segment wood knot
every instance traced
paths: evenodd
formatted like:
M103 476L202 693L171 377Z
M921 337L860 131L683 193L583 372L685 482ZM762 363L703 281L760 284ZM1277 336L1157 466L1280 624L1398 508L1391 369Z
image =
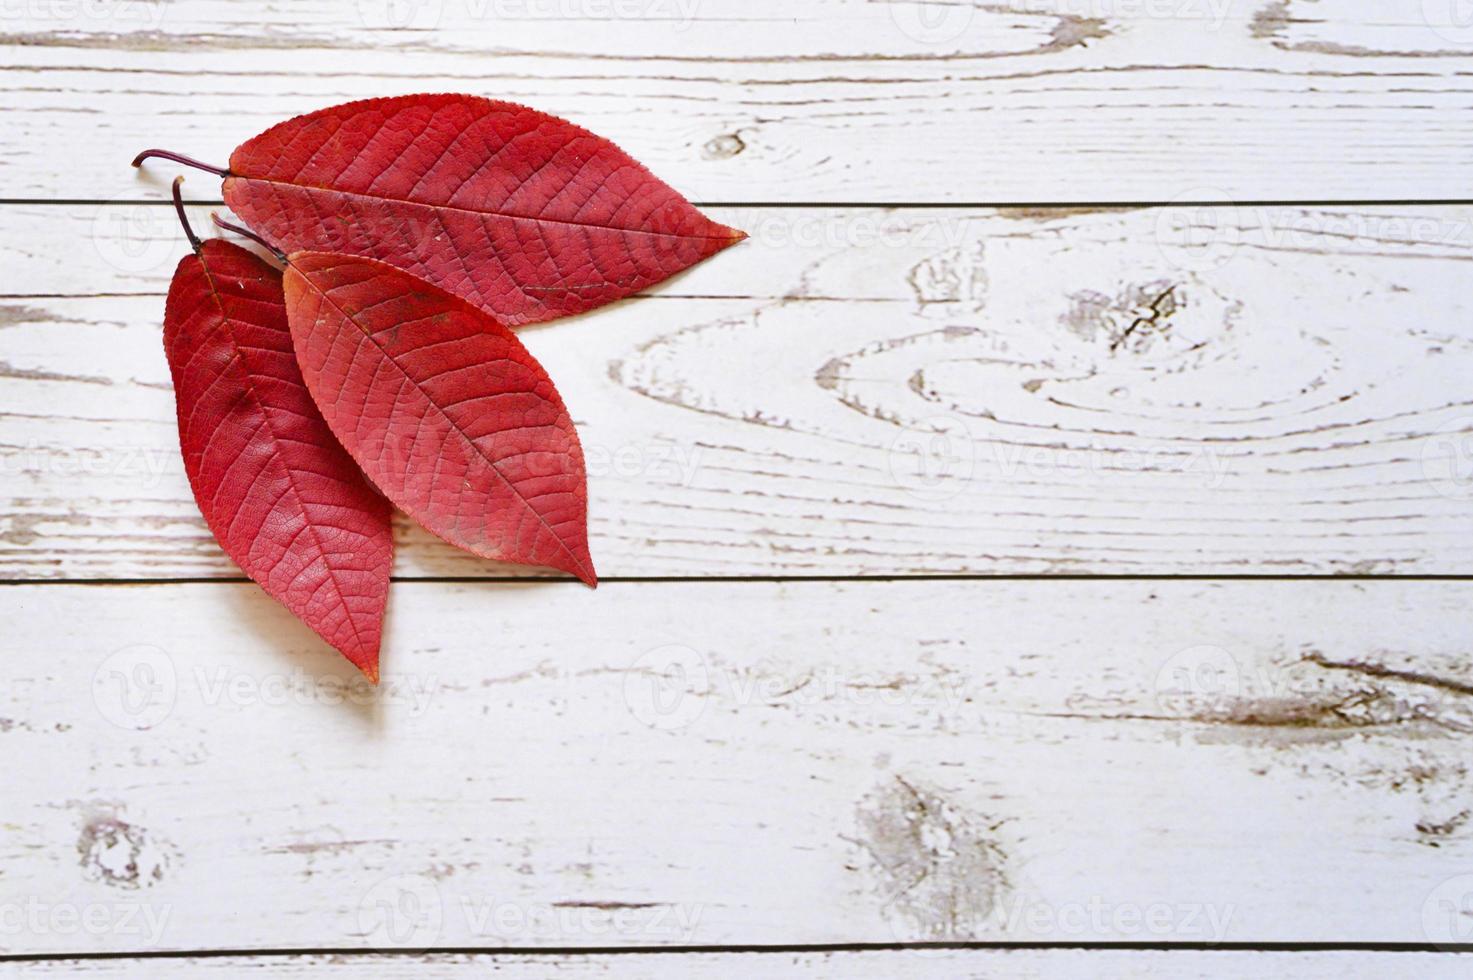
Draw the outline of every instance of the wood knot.
M704 145L702 153L705 159L714 160L728 159L737 156L746 149L746 144L738 133L728 133L716 137L710 140Z
M1168 337L1174 325L1173 316L1188 305L1185 291L1177 284L1163 281L1127 285L1113 296L1090 290L1070 294L1070 309L1060 317L1065 326L1083 339L1104 341L1111 353L1123 350L1136 353L1147 352L1157 340Z
M77 843L80 864L89 879L119 887L133 889L150 886L163 879L168 862L166 850L152 841L145 830L116 817L103 815L94 817L84 824Z
M935 790L896 776L862 800L858 809L859 843L871 859L888 919L911 940L970 940L987 933L1008 884L1004 869L1005 855L994 839L997 825L965 811Z

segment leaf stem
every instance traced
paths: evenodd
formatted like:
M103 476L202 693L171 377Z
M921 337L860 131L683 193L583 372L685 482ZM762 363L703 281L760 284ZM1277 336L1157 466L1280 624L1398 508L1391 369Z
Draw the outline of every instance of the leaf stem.
M216 167L183 155L160 149L147 149L138 154L132 161L132 166L136 168L141 166L144 161L151 158L160 158L215 174L223 178L233 176L229 170Z
M184 181L184 176L176 176L172 186L173 203L180 222L193 250L198 254L202 246L201 241L192 230L183 206L182 197L180 187Z
M284 264L289 263L285 253L254 232L244 227L223 220L216 211L211 213L212 222L218 227L231 232L252 241L271 252L276 258Z

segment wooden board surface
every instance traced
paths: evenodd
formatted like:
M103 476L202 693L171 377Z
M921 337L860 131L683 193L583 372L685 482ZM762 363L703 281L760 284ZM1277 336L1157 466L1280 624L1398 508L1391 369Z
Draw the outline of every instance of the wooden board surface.
M1272 976L1291 976L1299 980L1376 980L1393 977L1415 977L1419 980L1456 980L1467 976L1467 957L1433 953L1299 953L1036 950L982 951L931 950L825 953L622 954L613 956L431 955L415 957L360 956L305 956L285 958L236 957L89 961L85 960L0 964L0 977L33 978L77 977L107 980L132 976L163 980L275 976L298 978L329 976L337 980L458 980L490 976L542 980L548 976L612 980L676 974L686 980L716 980L720 978L854 978L858 980L918 980L943 976L952 980L1070 980L1108 977L1135 980L1259 980Z
M143 196L126 164L144 146L159 145L223 162L236 143L286 116L348 99L418 91L468 91L537 105L612 137L695 200L741 202L1057 202L1160 201L1184 195L1263 200L1465 198L1473 150L1473 35L1458 0L1158 0L1095 4L1056 0L963 4L834 0L798 5L775 0L377 0L294 3L287 10L214 0L121 0L110 3L18 3L0 28L0 115L6 134L0 181L5 198L110 200Z
M221 0L26 0L0 9L0 739L0 976L871 977L1446 977L1466 975L1473 941L1473 678L1467 610L1473 582L1473 281L1473 29L1463 0L935 0L303 0L282 7ZM593 551L606 584L596 592L504 567L461 555L400 522L383 688L368 693L313 635L238 575L206 533L183 478L159 337L162 296L184 246L166 199L171 166L126 166L147 145L222 162L241 139L289 115L352 98L440 89L528 102L609 136L752 241L608 311L524 332L573 408L590 462ZM184 187L200 228L219 185L194 172ZM1077 949L985 949L1022 941Z
M523 334L559 384L579 425L591 471L593 554L603 577L974 574L1463 574L1473 568L1470 468L1473 208L1401 207L1360 210L1281 208L1060 211L721 209L717 217L754 230L754 240L647 297ZM167 207L83 210L5 207L19 295L0 301L1 493L13 503L0 520L0 578L17 579L237 576L199 518L178 459L172 392L158 337L165 278L184 248ZM398 575L527 575L478 560L401 524Z
M0 614L8 625L0 681L8 771L0 854L6 900L44 926L0 935L6 953L280 948L605 947L942 941L1455 943L1471 885L1473 789L1467 767L1473 720L1465 582L978 582L614 583L595 593L563 583L398 583L391 599L383 685L375 694L349 684L353 671L251 584L0 587ZM56 924L58 906L96 917L95 929Z

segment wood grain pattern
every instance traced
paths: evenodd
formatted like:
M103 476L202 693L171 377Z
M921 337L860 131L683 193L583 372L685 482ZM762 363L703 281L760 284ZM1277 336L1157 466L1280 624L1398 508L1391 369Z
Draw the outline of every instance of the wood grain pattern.
M303 0L277 10L225 0L11 3L0 24L0 584L0 688L0 952L64 958L0 964L0 976L747 977L1449 977L1467 974L1467 958L1433 951L1473 941L1473 689L1466 610L1472 583L1395 577L1473 574L1472 207L1253 206L1242 201L1465 199L1473 151L1473 29L1459 0L1175 0L1171 2L768 0ZM183 479L159 334L163 292L183 245L166 201L171 168L128 169L135 151L156 144L223 162L236 143L288 115L355 98L438 89L524 101L610 136L693 200L734 204L710 210L754 239L643 297L523 336L560 384L588 449L600 591L550 582L396 583L382 689L369 691L306 629L249 583L148 581L238 576L205 531ZM399 577L526 575L463 555L400 523ZM1427 953L1109 950L1117 943L1412 943ZM932 575L1358 575L1367 581L932 581ZM899 943L906 948L843 952L677 952L679 946ZM933 942L1072 942L1078 950L934 949ZM356 949L355 955L190 957L189 952ZM505 956L413 955L442 945L523 951ZM173 952L178 958L67 960L65 955ZM1142 200L1173 207L1107 211L1066 206ZM191 174L186 193L216 200L215 181ZM857 208L888 202L969 207Z
M0 180L7 198L67 199L153 196L124 165L143 145L164 145L222 162L236 143L287 116L348 99L420 91L464 91L530 103L607 134L694 200L872 202L1160 201L1191 193L1251 199L1438 198L1466 196L1473 100L1473 33L1457 19L1455 0L1197 0L1089 5L1059 0L965 4L832 0L798 9L779 0L643 0L615 5L601 0L423 0L293 4L291 16L263 18L255 8L214 0L24 5L1 28L0 104L7 135Z
M1299 980L1374 980L1392 976L1436 980L1459 980L1466 976L1467 960L1454 954L1314 952L1310 953L1036 950L986 951L925 950L840 953L759 953L572 955L426 955L417 957L353 956L303 956L287 958L234 957L96 961L72 960L32 963L0 963L0 977L30 978L73 977L101 980L140 976L163 980L275 976L293 978L329 976L337 980L458 980L491 976L518 980L548 977L609 980L671 976L694 980L845 977L857 980L921 980L943 976L957 980L1070 980L1077 978L1128 977L1134 980L1260 980L1267 976L1291 976Z
M1469 282L1473 208L1411 207L1354 210L1301 208L1153 209L1131 211L722 209L716 217L752 231L754 240L650 297L523 334L558 383L581 431L589 462L594 556L606 576L656 576L1131 573L1465 574L1473 559L1467 378L1473 367ZM172 397L157 339L161 302L153 296L71 295L96 281L104 292L152 289L183 247L105 209L59 226L59 236L90 220L98 233L70 271L41 257L60 250L44 224L54 207L19 211L34 237L19 236L23 294L0 302L0 411L7 417L0 453L0 577L18 579L195 577L236 575L209 537L187 492L171 427ZM523 574L482 562L400 526L399 576Z
M1467 765L1473 715L1464 582L627 583L598 590L554 583L399 584L391 598L382 687L375 691L270 599L248 584L0 587L7 653L0 661L0 715L9 766L0 850L5 908L34 909L42 928L0 929L0 951L13 953L280 948L579 947L1001 940L1078 942L1449 942L1471 882L1473 792ZM56 906L98 910L95 928L55 924Z

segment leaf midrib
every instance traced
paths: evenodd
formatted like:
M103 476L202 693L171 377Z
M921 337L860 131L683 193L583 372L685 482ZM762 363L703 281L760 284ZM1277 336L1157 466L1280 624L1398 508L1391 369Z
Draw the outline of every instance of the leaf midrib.
M450 416L445 410L424 388L420 381L412 375L393 357L368 328L339 304L307 274L300 271L293 266L293 270L347 321L353 323L405 379L409 381L425 400L445 421L450 430L460 437L464 442L512 492L547 531L558 546L578 568L587 573L591 571L563 540L561 536L523 494L518 487L501 472L496 462L486 455L481 449Z
M249 181L319 192L431 210L444 210L484 217L497 217L511 220L585 228L691 241L738 241L740 235L697 235L658 231L585 221L534 216L495 210L480 210L448 204L429 203L390 196L276 179L243 175L233 175L226 180Z
M339 604L343 609L359 649L366 649L352 609L346 601L346 595L316 526L307 511L306 503L297 484L294 470L286 462L281 451L282 441L273 424L270 412L256 389L254 376L247 366L240 343L232 325L232 318L226 310L208 263L202 253L199 258L215 304L219 311L232 347L232 361L240 364L246 383L246 391L262 415L265 426L276 449L274 456L286 474L288 483L307 524L332 581Z

